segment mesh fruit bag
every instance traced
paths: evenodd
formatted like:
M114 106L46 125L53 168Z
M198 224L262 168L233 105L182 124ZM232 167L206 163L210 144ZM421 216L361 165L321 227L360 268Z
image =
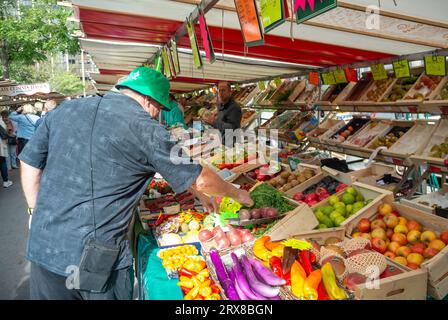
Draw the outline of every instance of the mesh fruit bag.
M333 262L338 261L342 261L340 262L344 264L343 272L338 274L338 270L334 270L338 280L342 281L349 274L348 269L345 262L345 258L341 255L333 250L326 249L325 247L321 247L320 253L320 257L319 262L321 266L325 263L323 262L328 262L327 258L332 258Z
M343 249L345 253L349 254L351 252L358 250L363 249L370 245L370 241L368 239L360 237L359 237L351 239L347 239L337 245L339 246Z
M346 259L345 262L347 269L349 273L359 273L367 277L379 277L385 270L387 266L387 261L385 257L381 254L377 252L373 251L365 251L358 254L352 256Z

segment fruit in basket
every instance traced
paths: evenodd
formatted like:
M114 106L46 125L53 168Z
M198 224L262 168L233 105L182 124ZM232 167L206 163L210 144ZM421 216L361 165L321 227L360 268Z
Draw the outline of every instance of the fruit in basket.
M378 212L381 216L385 216L393 211L393 209L390 204L384 203L379 206Z
M419 243L415 243L410 247L412 252L415 253L421 254L423 256L425 251L427 247L426 245L420 242Z
M372 221L370 226L372 230L375 229L380 228L386 230L387 228L387 227L384 221L380 219L374 219L376 220Z
M396 254L390 251L386 251L384 254L385 256L393 260L396 256Z
M390 213L389 213L385 215L383 219L387 227L392 229L396 227L398 225L399 221L398 217Z
M424 254L423 254L426 259L430 259L438 254L440 251L436 249L432 248L426 248L424 252Z
M366 283L367 279L365 276L359 273L350 273L344 280L343 285L348 289L353 291L357 289L356 288L357 285Z
M394 259L394 261L402 265L407 266L408 263L406 258L402 256L396 256Z
M391 241L396 242L403 246L407 244L408 243L406 235L405 235L401 233L394 233L391 239Z
M420 239L423 243L428 244L432 241L436 239L437 237L435 233L433 231L427 230L422 233Z
M398 243L400 242L391 241L388 246L388 250L394 253L395 254L399 247L401 247L402 244Z
M361 237L366 239L371 240L372 238L370 234L371 233L363 233L362 232Z
M338 196L334 195L333 195L329 197L328 202L331 206L334 206L337 202L338 204L339 200Z
M394 232L397 233L401 233L405 235L407 235L409 231L406 225L398 224L400 225L398 225L394 228Z
M361 233L365 233L370 231L370 223L369 219L365 218L362 218L358 223L357 228Z
M387 246L385 241L381 238L375 237L372 235L373 239L371 241L373 251L374 250L380 253L385 253L387 249ZM381 230L383 229L378 229Z
M386 231L386 235L389 240L391 240L394 233L393 229L387 229Z
M447 246L448 244L448 231L443 231L440 235L439 239L440 237L440 241L441 239Z
M439 239L434 239L428 244L428 248L432 248L440 251L444 249L445 245L446 246L444 242Z
M345 192L342 197L342 202L346 205L351 205L356 202L355 201L356 199L354 195L347 192Z
M385 241L387 239L386 232L384 229L380 228L375 228L371 233L372 238L379 238Z
M407 257L408 267L410 263L411 264L414 264L418 266L419 266L423 263L424 259L424 258L421 254L417 253L410 253Z
M411 230L407 235L407 240L410 244L414 244L420 241L421 233L420 231L415 230Z
M406 258L408 255L412 253L410 248L406 246L402 246L397 249L396 254L397 256L401 256Z
M407 227L409 231L416 230L416 231L420 231L422 230L422 226L416 221L415 220L411 220L407 222Z

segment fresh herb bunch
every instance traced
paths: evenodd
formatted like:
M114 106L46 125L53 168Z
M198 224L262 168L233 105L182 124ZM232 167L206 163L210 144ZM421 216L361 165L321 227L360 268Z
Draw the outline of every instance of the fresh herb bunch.
M266 183L262 183L253 190L250 195L254 202L253 208L263 208L270 207L278 209L279 214L283 214L294 209L294 207L286 201L282 193L277 190L268 184Z

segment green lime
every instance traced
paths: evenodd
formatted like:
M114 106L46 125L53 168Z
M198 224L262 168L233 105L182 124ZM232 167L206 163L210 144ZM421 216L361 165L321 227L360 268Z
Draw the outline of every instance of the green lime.
M364 196L360 193L356 195L356 201L359 202L363 202L364 200Z
M329 228L333 227L334 225L331 219L327 216L323 218L321 224L324 224Z
M353 211L353 205L350 204L346 206L346 211L348 215L351 215Z
M352 187L348 187L346 190L346 193L348 193L354 196L355 197L356 197L357 193L356 189Z
M327 217L324 213L319 211L320 212L316 212L315 215L318 221L322 223L322 219L325 217Z
M350 193L347 192L343 194L342 198L342 202L347 205L350 204L351 204L355 203L355 199L356 200L354 195Z
M338 204L339 200L338 196L334 195L330 196L328 199L328 203L332 206L334 206L337 202Z
M327 225L323 224L319 224L317 228L320 229L326 229L329 227Z
M330 214L330 218L333 222L337 219L335 218L342 217L344 216L338 211L334 211Z
M321 208L322 212L326 215L327 215L327 216L331 214L332 211L333 213L333 207L331 206L324 206L322 207Z
M334 222L335 226L338 227L345 221L345 218L343 217L337 217Z

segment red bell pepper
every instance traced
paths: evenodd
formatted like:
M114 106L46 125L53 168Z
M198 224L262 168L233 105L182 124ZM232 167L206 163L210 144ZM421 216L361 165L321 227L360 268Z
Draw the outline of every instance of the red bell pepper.
M275 274L281 278L283 278L282 265L281 259L279 257L273 256L269 259L269 264L274 274Z
M300 254L300 262L304 269L307 275L307 276L313 272L313 271L310 259L310 251L308 250L301 250L299 256Z
M323 281L321 281L319 285L317 290L318 294L318 300L330 300L329 296L328 296L327 292L323 283Z
M187 287L180 286L181 289L184 295L187 295L191 289L189 288L185 288Z
M310 251L310 260L311 264L315 264L317 263L317 259L315 254L314 253Z

